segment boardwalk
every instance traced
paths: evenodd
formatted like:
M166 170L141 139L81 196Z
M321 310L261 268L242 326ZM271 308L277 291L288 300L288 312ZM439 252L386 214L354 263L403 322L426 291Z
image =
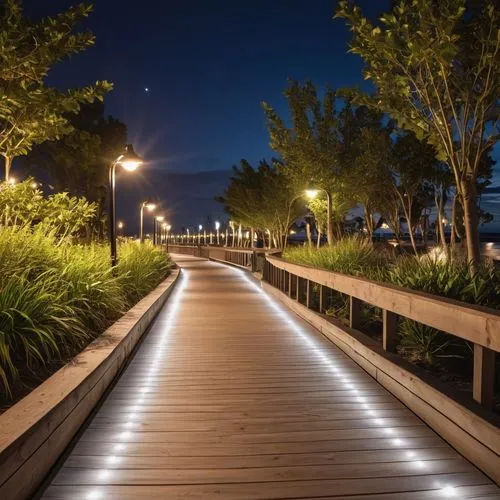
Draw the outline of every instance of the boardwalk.
M414 415L316 331L272 301L244 271L189 257L179 257L183 278L119 381L88 425L43 494L43 498L80 500L117 499L272 499L328 498L356 500L469 498L480 499L500 499L499 489L437 436Z

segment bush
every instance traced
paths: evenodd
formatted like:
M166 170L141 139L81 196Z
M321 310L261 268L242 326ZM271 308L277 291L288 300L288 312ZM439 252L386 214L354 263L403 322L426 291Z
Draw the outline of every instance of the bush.
M378 276L382 268L392 261L393 255L387 251L381 251L375 248L369 239L361 237L347 237L334 243L334 245L322 247L318 249L306 246L286 249L283 253L284 258L292 262L299 264L308 265L350 275L371 277L372 276Z
M34 227L0 227L0 388L6 395L11 395L11 385L18 380L20 374L56 362L60 362L75 354L154 287L168 274L170 263L167 255L161 250L149 245L140 245L135 242L122 243L119 247L119 265L114 269L110 268L109 247L97 244L86 246L66 243L56 246L56 238L52 232L45 233L42 226Z

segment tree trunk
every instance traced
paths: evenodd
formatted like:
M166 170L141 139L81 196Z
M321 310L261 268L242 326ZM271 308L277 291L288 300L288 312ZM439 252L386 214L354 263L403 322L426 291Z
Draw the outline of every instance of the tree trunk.
M9 182L10 176L10 172L12 164L12 158L8 156L4 156L5 174L5 182Z
M364 205L365 224L369 238L372 239L373 235L373 220L371 212L367 209L366 205Z
M474 268L479 263L481 258L479 240L479 232L478 228L479 224L478 211L476 203L476 189L475 180L467 180L462 183L461 187L464 213L464 224L466 239L468 260Z
M435 199L436 206L437 212L437 224L439 235L440 242L443 249L449 258L449 248L446 239L445 229L443 221L444 216L443 209L443 200L442 196Z
M321 238L322 234L321 232L321 228L318 224L317 229L317 248L320 248Z
M334 240L333 231L333 227L331 217L331 197L329 193L327 191L327 238L328 244L329 246L333 245Z
M309 247L312 247L312 243L311 228L309 223L306 223L306 232L308 244Z

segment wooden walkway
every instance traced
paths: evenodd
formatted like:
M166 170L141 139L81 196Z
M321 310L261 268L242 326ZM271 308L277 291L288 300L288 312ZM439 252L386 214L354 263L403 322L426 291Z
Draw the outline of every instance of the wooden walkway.
M499 489L319 333L269 298L252 278L238 269L186 256L177 257L184 275L130 364L78 440L42 497L49 499L91 500L108 499L292 499L305 498L366 499L500 499Z

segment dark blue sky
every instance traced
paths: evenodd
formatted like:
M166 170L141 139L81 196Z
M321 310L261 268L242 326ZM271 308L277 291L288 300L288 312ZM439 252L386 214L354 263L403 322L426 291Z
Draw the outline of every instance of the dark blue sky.
M107 111L128 123L131 141L162 169L181 172L229 168L242 157L255 161L271 154L260 102L266 100L278 106L283 106L282 93L289 77L301 80L310 78L319 84L343 86L361 83L360 62L356 56L345 54L348 35L342 21L332 19L335 3L331 0L254 0L249 2L229 0L158 0L150 1L98 0L88 24L97 37L96 47L57 68L51 75L51 82L63 86L81 85L99 79L107 79L115 83L115 89L107 99ZM53 0L46 2L27 0L26 4L34 15L55 13L72 4L71 0ZM387 7L388 0L362 1L369 14L376 15ZM149 95L144 92L145 86L150 89Z
M129 132L129 139L149 163L140 175L132 177L121 176L118 185L118 216L125 219L130 232L136 231L138 222L137 205L149 195L165 200L164 208L174 225L194 227L208 218L222 218L222 208L213 201L215 196L222 194L231 166L244 157L253 163L272 154L260 103L265 99L285 115L286 104L282 94L289 78L301 80L310 79L319 85L329 84L335 87L363 85L360 58L345 52L350 36L342 20L332 20L336 2L332 0L142 0L96 0L94 12L85 24L96 34L96 46L57 67L50 75L50 83L65 88L87 84L104 78L114 83L116 89L106 98L106 112L126 122ZM24 0L28 11L33 17L54 14L72 5L72 0ZM374 18L388 9L389 0L358 0L366 14ZM195 173L213 170L213 176Z

